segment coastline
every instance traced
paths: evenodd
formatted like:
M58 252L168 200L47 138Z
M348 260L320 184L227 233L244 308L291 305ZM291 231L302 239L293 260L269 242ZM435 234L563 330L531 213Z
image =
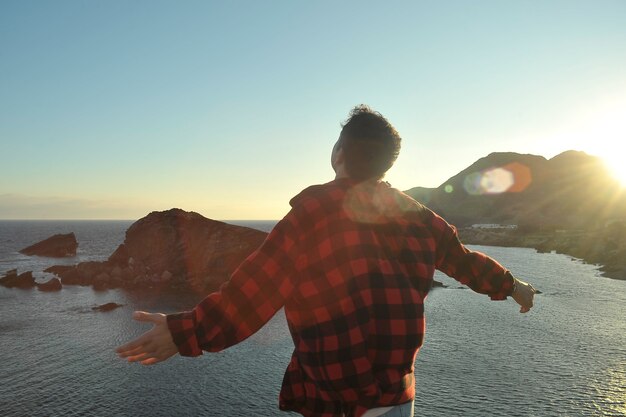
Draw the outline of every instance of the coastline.
M532 248L541 253L553 252L566 255L580 259L587 263L600 265L601 276L619 280L626 280L626 238L624 234L624 224L617 224L610 227L593 230L526 230L497 228L493 229L463 228L458 230L461 241L465 244L492 246Z

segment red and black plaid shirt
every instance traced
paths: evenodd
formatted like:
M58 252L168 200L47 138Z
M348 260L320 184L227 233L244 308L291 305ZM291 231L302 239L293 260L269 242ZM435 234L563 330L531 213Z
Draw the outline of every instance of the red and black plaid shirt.
M459 242L455 229L434 213L404 194L382 182L356 183L348 179L339 179L326 184L309 187L291 201L292 209L275 227L261 246L242 263L218 292L209 295L191 311L168 316L168 326L181 355L196 356L205 351L220 351L245 339L262 327L279 309L284 308L295 348L285 374L280 395L280 409L296 411L305 416L360 416L369 408L399 404L412 400L415 392L413 373L415 357L424 337L424 301L431 287L436 268L480 293L488 294L492 299L505 299L512 291L513 277L505 268L484 254L470 251Z

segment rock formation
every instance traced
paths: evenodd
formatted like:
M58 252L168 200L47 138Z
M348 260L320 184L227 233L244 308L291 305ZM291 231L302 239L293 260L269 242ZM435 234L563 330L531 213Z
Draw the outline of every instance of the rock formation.
M18 270L14 269L7 272L4 277L0 278L0 285L10 288L19 288L26 289L34 287L36 284L31 270L18 275L17 271Z
M194 212L187 212L177 208L161 212L153 212L136 222L127 230L125 240L105 262L82 262L75 266L55 266L45 270L59 276L64 285L92 285L96 290L119 287L134 288L143 288L147 287L192 289L199 292L204 292L218 288L244 259L262 243L267 234L254 229L231 225L218 221L208 219Z
M59 291L62 289L62 285L61 281L57 278L51 278L50 280L44 283L38 284L40 283L36 283L38 290L48 292Z
M92 306L92 310L105 312L110 311L123 306L123 305L114 302L110 302L104 304L93 307Z
M71 257L76 255L78 244L74 233L69 233L67 234L57 234L37 243L20 250L20 253L31 256L60 257Z

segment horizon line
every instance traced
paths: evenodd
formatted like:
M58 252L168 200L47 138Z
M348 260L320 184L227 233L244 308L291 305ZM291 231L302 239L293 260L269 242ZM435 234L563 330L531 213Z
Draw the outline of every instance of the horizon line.
M146 216L136 219L117 219L95 218L86 219L80 218L0 218L0 221L137 221ZM206 217L207 219L225 222L250 221L278 221L281 219L214 219Z

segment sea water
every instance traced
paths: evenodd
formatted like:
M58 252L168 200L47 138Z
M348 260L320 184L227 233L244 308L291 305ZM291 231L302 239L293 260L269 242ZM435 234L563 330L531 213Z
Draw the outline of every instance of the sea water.
M561 254L539 254L530 249L471 246L496 258L520 278L530 281L541 292L531 313L521 315L513 301L493 302L439 273L436 278L449 286L432 290L426 302L427 328L425 343L416 360L416 416L626 416L626 282L600 277L597 268ZM175 357L166 362L150 367L127 363L117 357L113 349L150 328L131 319L132 310L171 312L190 309L203 295L184 295L155 290L151 292L95 291L91 287L66 286L59 292L0 288L0 416L295 416L277 410L279 387L293 347L282 310L256 334L244 342L225 351L194 358ZM49 265L106 259L123 240L125 231L132 221L0 221L0 274L10 269L32 270L38 282L52 277L42 271ZM80 246L76 257L63 260L23 256L17 251L52 234L75 232ZM107 313L91 311L91 307L108 302L117 302L124 306ZM276 222L235 222L267 231Z

